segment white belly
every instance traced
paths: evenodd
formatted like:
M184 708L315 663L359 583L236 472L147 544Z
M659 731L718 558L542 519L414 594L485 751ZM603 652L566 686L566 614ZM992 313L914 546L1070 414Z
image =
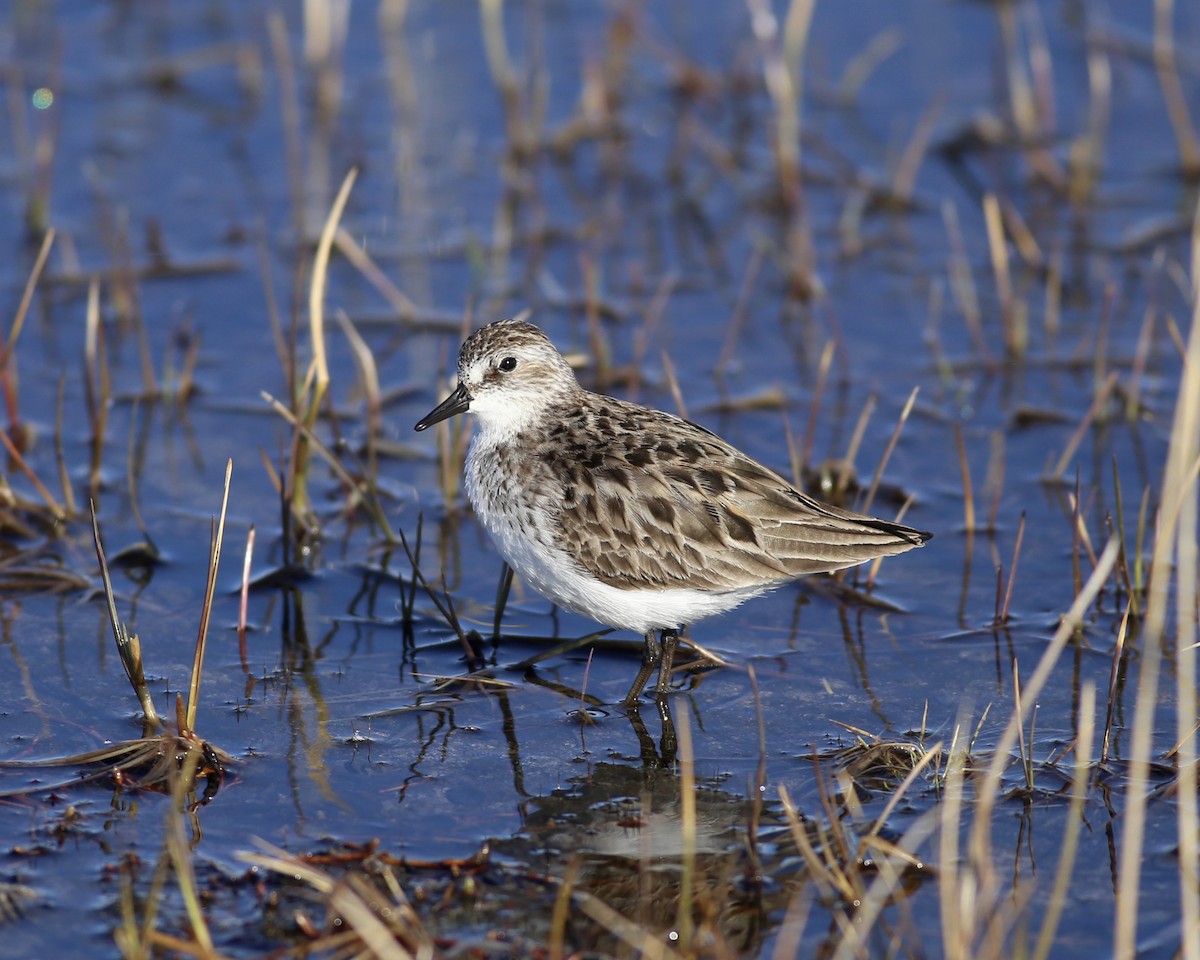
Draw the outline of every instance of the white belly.
M478 518L488 532L499 553L522 581L562 608L590 617L601 624L644 634L650 630L679 627L727 610L772 588L770 584L717 594L692 588L628 589L611 586L589 574L555 542L551 504L541 503L512 478L502 476L489 449L479 449L477 436L468 455L465 487Z

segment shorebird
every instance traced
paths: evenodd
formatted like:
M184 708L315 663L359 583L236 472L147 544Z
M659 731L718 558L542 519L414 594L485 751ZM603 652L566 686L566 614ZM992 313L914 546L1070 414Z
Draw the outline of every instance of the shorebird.
M472 507L506 562L523 581L557 605L612 627L640 632L646 638L642 665L623 702L635 705L656 667L658 697L665 697L680 630L702 618L728 610L753 597L807 574L833 571L922 546L932 534L819 502L703 427L667 413L586 390L549 338L537 326L516 318L481 327L461 345L456 390L414 426L419 431L468 410L480 421L466 461L466 488Z

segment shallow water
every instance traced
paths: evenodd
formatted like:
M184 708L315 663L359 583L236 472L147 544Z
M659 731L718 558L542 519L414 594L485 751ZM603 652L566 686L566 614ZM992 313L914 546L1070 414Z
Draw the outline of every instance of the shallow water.
M597 627L517 587L491 660L502 686L439 690L430 681L463 672L461 645L423 592L410 631L398 615L412 567L362 516L344 517L340 481L318 461L312 491L324 533L303 561L309 576L252 590L245 663L235 638L241 553L252 524L258 575L283 563L279 501L262 459L278 464L292 434L259 394L288 395L267 316L306 316L308 252L346 170L360 170L342 225L419 310L410 323L344 258L334 256L327 299L332 398L341 434L358 450L368 431L353 357L333 315L344 311L371 346L386 396L384 438L394 450L377 468L392 524L412 538L423 515L422 569L445 580L464 625L490 637L499 560L468 512L445 502L433 436L410 431L444 389L461 327L529 308L563 350L590 352L587 291L592 288L610 364L614 391L673 411L667 357L690 416L787 473L789 430L815 463L844 456L864 407L874 402L854 467L867 485L912 389L920 388L873 509L889 516L911 495L906 522L936 532L927 548L884 563L867 606L826 581L798 583L696 627L692 636L731 665L686 679L671 699L672 720L691 732L712 875L749 870L735 861L763 759L767 888L755 902L753 931L729 935L740 955L772 956L800 865L778 837L780 786L808 818L822 818L822 784L857 728L885 739L947 741L961 716L985 754L1012 710L1013 660L1028 679L1075 592L1073 494L1077 477L1092 548L1103 546L1118 470L1130 538L1144 487L1158 490L1181 364L1165 318L1187 331L1186 236L1196 191L1181 178L1157 76L1147 56L1150 17L1074 4L1016 6L1023 42L1043 34L1051 56L1053 114L1041 154L1002 143L952 162L945 149L924 156L910 210L870 210L869 188L888 183L923 116L942 146L983 115L1006 113L1001 30L993 4L819 4L805 67L805 198L823 296L807 306L789 298L759 51L743 4L654 3L635 13L616 135L506 174L504 123L473 4L403 4L353 5L332 72L305 60L300 12L265 4L141 5L15 3L0 19L9 136L0 136L1 272L11 319L37 250L23 228L38 182L35 142L52 142L47 222L59 233L18 349L20 417L35 434L26 458L58 497L54 418L63 378L63 455L80 506L93 494L109 556L140 540L133 495L164 563L113 571L119 612L143 642L150 684L164 713L186 687L204 593L209 533L227 458L235 468L197 730L239 759L214 800L197 812L194 854L222 952L244 957L288 941L261 928L262 906L235 855L261 838L297 853L369 842L412 860L440 862L493 851L488 882L516 903L429 921L460 945L492 928L543 937L554 891L521 904L518 874L562 875L574 852L592 858L593 891L617 904L631 882L611 865L670 854L679 773L651 705L638 722L616 706L637 668L639 639L625 635L521 670L521 661ZM123 863L143 893L162 840L166 797L102 784L45 789L56 773L4 770L0 789L34 789L0 801L0 880L32 887L38 898L3 931L12 957L111 955ZM0 609L0 761L63 757L141 732L102 603L90 589L10 592ZM1140 646L1132 637L1119 688L1111 770L1089 799L1076 876L1053 955L1086 958L1112 949L1113 868ZM580 101L581 76L603 69L621 11L582 3L509 4L506 31L515 67L540 70L548 129L560 130ZM1033 757L1044 762L1072 740L1084 682L1106 691L1123 600L1107 590L1038 701ZM1000 804L992 828L999 874L1050 884L1068 811L1059 774L1039 767L1037 793ZM1006 358L980 190L1002 196L1062 276L1058 329L1047 329L1046 273L1011 254L1013 301L1030 316L1027 354ZM1142 953L1170 957L1179 944L1173 798L1151 802L1142 892ZM1088 129L1087 38L1112 69L1113 93L1096 196L1074 207L1030 173L1065 170L1072 139ZM88 491L90 434L83 361L88 271L98 271L111 390L98 489ZM1144 409L1088 429L1056 484L1050 474L1110 369ZM891 910L905 943L942 955L936 886L928 881ZM139 315L153 372L169 383L189 335L200 338L195 397L144 400ZM981 516L993 507L987 465L1003 449L995 533L965 534L959 428ZM981 306L980 346L950 285L952 211ZM83 508L45 547L98 586ZM893 36L900 42L847 106L834 95L852 58ZM1175 14L1184 88L1196 103L1200 18L1184 4ZM886 822L897 837L940 801L935 784L920 782ZM1022 514L1026 518L1008 623L996 629L997 567L1008 578ZM288 128L288 73L274 40L281 25L299 93L300 130ZM1175 743L1173 687L1163 687L1155 759ZM832 935L824 903L801 938L810 953ZM837 350L809 437L821 352L831 341ZM894 784L862 794L865 816L879 816ZM167 895L164 926L186 930L176 897ZM327 116L314 107L320 82L335 84ZM35 501L29 481L10 464L9 483ZM40 87L55 92L50 110L31 105ZM626 813L651 796L642 829ZM584 694L594 700L591 724L575 714ZM129 268L178 267L129 281ZM1146 312L1157 321L1138 356ZM288 166L291 134L303 169Z

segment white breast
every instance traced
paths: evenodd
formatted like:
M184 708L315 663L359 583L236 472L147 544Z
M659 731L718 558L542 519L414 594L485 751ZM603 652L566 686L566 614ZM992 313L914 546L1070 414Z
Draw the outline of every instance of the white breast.
M645 633L652 629L675 628L727 610L772 588L756 585L735 591L716 593L689 588L651 589L626 589L608 585L582 569L557 543L554 526L557 521L549 503L539 501L537 495L520 485L520 478L507 475L500 467L497 448L476 435L472 442L466 465L466 490L478 518L490 535L498 551L522 581L557 605L612 627Z

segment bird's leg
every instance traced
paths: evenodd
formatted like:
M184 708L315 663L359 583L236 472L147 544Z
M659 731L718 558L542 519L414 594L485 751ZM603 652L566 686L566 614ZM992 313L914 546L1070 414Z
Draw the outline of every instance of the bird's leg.
M645 635L645 642L642 663L634 682L622 702L627 705L636 705L645 686L651 674L660 661L660 653L659 646L654 630L650 630Z
M665 697L656 697L659 712L661 730L660 745L660 755L663 766L670 767L675 763L677 748L677 736L672 717L669 700Z
M661 700L667 697L671 670L679 638L679 632L673 628L666 628L661 631L661 657L659 665L659 676L655 695Z

